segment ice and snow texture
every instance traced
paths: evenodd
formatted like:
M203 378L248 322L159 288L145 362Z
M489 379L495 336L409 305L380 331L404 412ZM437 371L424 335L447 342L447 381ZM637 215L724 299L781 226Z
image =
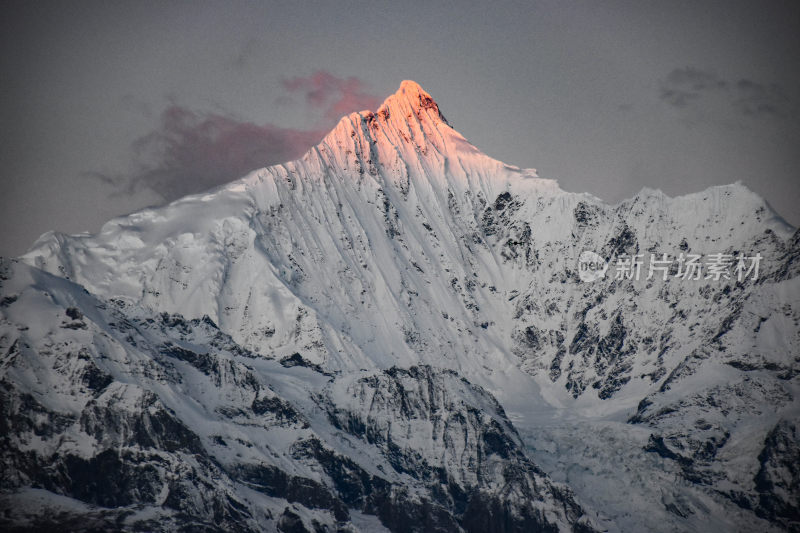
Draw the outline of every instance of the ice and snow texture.
M260 170L222 188L108 222L97 235L46 234L21 260L33 267L29 286L44 290L30 301L46 299L49 287L68 280L86 288L96 300L59 303L89 316L98 305L112 305L141 332L148 319L158 323L163 312L212 323L222 331L168 348L155 344L118 362L132 377L114 378L127 386L113 392L141 413L148 393L199 436L202 449L224 465L230 451L252 466L260 461L299 476L305 460L292 456L291 447L334 421L361 440L337 451L377 477L362 461L389 461L393 470L415 480L388 480L410 490L431 491L422 473L391 462L410 454L431 469L442 460L447 475L478 488L469 462L437 447L447 439L447 416L429 411L419 421L406 410L385 406L406 434L386 438L386 420L364 420L374 400L363 388L393 367L448 369L497 397L528 448L528 455L553 478L572 486L580 502L600 515L596 522L613 531L797 528L799 474L791 458L797 455L800 237L757 196L739 183L673 199L649 189L615 206L589 195L564 192L554 181L487 157L451 128L430 95L413 82L406 82L375 112L352 113L300 160ZM44 360L41 351L65 355L67 349L48 333L55 329L85 346L103 347L104 336L76 340L87 333L78 319L59 325L63 318L17 299L3 306L4 379L25 393L53 379L73 393L79 371L65 372L71 363ZM763 256L759 280L613 280L613 272L592 284L579 281L578 256L587 249L611 260L622 254L737 253ZM270 422L281 429L263 437L271 450L267 460L236 440L249 417L219 406L251 402L254 386L236 373L284 385L267 404L301 412L313 395L326 421L293 422L286 412ZM216 366L232 386L192 384L184 365ZM59 396L56 386L43 395L57 414L74 403L72 417L87 409L70 393ZM547 520L564 524L584 523L571 503ZM202 361L215 342L225 344L226 363ZM530 482L560 501L572 501L547 481ZM75 436L74 447L91 456L101 444ZM153 363L155 353L182 361L169 371ZM345 501L344 506L376 515L363 501ZM7 283L2 292L7 300L26 290ZM90 318L101 330L116 320L105 315ZM26 343L36 355L11 359ZM304 507L293 512L307 525L313 519ZM475 439L469 439L470 457L483 453ZM382 459L360 451L365 439ZM157 388L150 373L170 373ZM444 508L465 526L463 510ZM316 435L326 446L337 440L329 435ZM110 357L100 347L86 357ZM517 439L509 426L502 438ZM220 419L209 423L208 408ZM355 417L340 420L340 409Z

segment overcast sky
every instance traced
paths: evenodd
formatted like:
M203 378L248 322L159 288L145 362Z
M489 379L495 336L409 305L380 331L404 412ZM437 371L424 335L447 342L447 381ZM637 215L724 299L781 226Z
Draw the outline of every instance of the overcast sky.
M529 2L191 2L5 1L0 19L0 255L20 255L43 231L96 231L107 219L235 179L251 169L295 158L323 136L344 113L375 107L405 79L416 80L433 96L452 125L487 154L511 164L537 168L542 176L557 179L564 190L589 192L615 203L648 185L674 196L740 180L760 194L790 223L800 225L800 74L800 3L795 1Z

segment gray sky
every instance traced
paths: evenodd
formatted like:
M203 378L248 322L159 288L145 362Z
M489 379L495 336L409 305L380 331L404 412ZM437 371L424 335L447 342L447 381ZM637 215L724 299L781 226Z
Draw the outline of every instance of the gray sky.
M791 224L800 225L800 73L800 5L796 2L638 1L624 2L266 2L42 2L3 2L0 34L0 255L19 255L45 230L96 231L106 219L234 179L248 170L294 158L321 137L345 113L371 107L396 90L402 79L414 79L432 94L453 126L487 154L514 165L533 167L571 191L587 191L614 203L649 185L673 196L740 180L765 197Z

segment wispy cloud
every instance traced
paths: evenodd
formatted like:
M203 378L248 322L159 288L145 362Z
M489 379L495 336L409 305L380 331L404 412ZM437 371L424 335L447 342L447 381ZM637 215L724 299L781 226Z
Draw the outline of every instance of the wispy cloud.
M674 107L701 113L711 110L728 114L751 116L785 117L792 114L792 102L778 85L762 83L747 79L732 81L721 78L713 72L691 67L673 69L660 83L660 99Z
M356 77L339 78L325 71L318 71L308 77L285 80L283 84L288 93L301 95L304 102L320 115L319 126L307 129L286 128L270 123L261 125L237 119L222 113L198 111L173 103L160 114L158 126L151 132L137 139L132 146L133 163L131 172L115 174L92 172L91 176L104 182L114 184L123 195L145 189L153 191L168 201L220 185L242 176L251 170L295 159L320 140L331 127L334 119L353 111L377 107L378 99L369 92L365 83Z
M323 112L325 117L332 119L337 119L350 112L368 109L376 109L380 103L380 99L371 93L363 81L355 77L339 78L326 71L316 71L309 77L294 77L283 82L284 88L291 93L303 95L307 104Z
M689 67L672 70L661 84L661 99L676 107L684 107L706 95L723 91L727 88L728 83L720 79L713 73L694 68Z
M135 169L131 175L107 178L125 184L124 191L132 192L140 188L148 188L168 200L204 190L230 181L254 169L297 158L325 134L323 130L302 130L279 127L271 124L259 125L249 122L240 122L230 117L211 113L201 113L173 104L161 113L159 128L136 140L133 146Z
M742 78L736 84L736 98L733 103L734 107L740 112L747 115L757 115L786 116L790 114L791 101L777 84L763 84Z

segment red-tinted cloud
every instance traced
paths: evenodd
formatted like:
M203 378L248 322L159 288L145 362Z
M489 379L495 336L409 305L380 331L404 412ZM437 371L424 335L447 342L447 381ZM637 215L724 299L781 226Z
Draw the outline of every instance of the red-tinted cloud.
M167 201L192 193L199 192L235 179L254 169L296 159L323 137L327 129L302 130L279 127L271 124L259 125L212 113L199 113L177 105L172 105L161 114L159 127L133 144L137 170L128 180L117 178L110 181L127 181L127 190L133 190L144 187L153 190Z
M161 113L159 124L155 130L137 140L133 145L134 167L132 174L121 176L93 173L94 178L117 185L125 192L145 189L154 191L166 200L172 200L188 194L199 192L234 180L255 169L296 159L320 140L340 117L354 111L378 108L378 99L369 93L364 82L355 77L339 78L326 71L318 71L308 77L296 77L283 82L284 87L290 94L303 95L304 103L320 114L320 126L306 130L285 128L272 124L259 125L216 113L204 113L173 104Z
M332 119L337 119L352 112L368 109L373 110L379 106L380 99L371 93L364 82L356 77L340 78L326 71L319 70L307 77L296 77L284 81L283 86L289 92L302 94L308 104L315 108L323 111L325 117Z

